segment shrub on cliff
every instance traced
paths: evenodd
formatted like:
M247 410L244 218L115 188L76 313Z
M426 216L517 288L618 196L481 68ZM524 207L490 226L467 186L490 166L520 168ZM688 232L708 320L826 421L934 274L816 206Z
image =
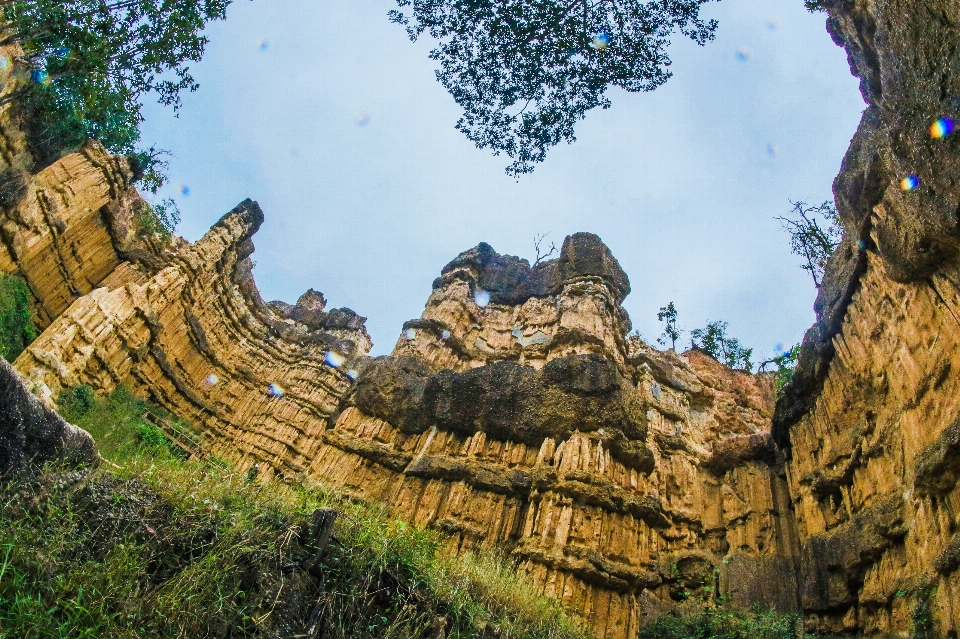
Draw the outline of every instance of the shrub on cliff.
M179 109L181 91L195 91L198 87L186 64L201 60L208 38L201 34L208 21L224 19L229 0L10 0L1 4L5 22L0 45L18 43L25 54L15 62L15 74L22 79L20 88L4 96L0 102L15 102L26 127L31 148L39 165L46 165L90 138L99 139L109 151L118 154L133 153L138 141L142 98L149 93L156 93L159 103Z
M32 312L30 304L30 295L26 284L20 277L0 273L0 356L11 362L38 336L32 320Z
M749 612L721 606L705 610L701 615L691 618L687 618L676 615L668 615L646 626L639 634L639 639L808 639L814 637L803 632L798 614L783 614L768 610L758 609Z
M719 321L709 322L705 328L691 330L693 345L729 367L736 369L751 370L752 364L751 359L753 348L746 348L735 338L727 336L726 332L728 325L726 321Z

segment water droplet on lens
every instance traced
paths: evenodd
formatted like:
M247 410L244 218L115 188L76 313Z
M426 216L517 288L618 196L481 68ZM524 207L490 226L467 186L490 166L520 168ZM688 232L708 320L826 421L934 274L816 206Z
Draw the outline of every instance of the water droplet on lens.
M410 341L416 338L416 330L413 328L409 328L404 331L404 336L406 340Z
M920 180L918 176L914 175L910 175L903 178L900 183L900 186L903 191L909 191L916 190L920 185Z
M752 50L749 47L743 46L737 48L735 54L738 60L745 62L751 59L753 54Z
M930 134L935 139L941 139L946 137L954 131L955 127L954 121L948 117L942 117L935 121L931 126Z
M474 294L474 300L477 305L482 308L488 305L490 301L490 293L487 291L481 289L477 289Z
M277 384L271 383L268 387L268 392L271 396L279 398L284 396L285 392L283 388Z
M774 31L778 30L781 26L781 21L777 18L770 18L766 23L766 27L768 31Z
M606 48L610 45L611 37L609 33L605 30L600 30L593 35L589 46L596 50L601 50Z
M865 242L863 240L859 240L858 242L858 246L860 250L865 250L866 246Z
M266 38L258 40L258 48L260 52L265 52L270 48L270 43Z
M441 339L444 340L448 340L451 335L450 331L448 330L443 330L441 333Z
M347 377L351 380L354 381L356 380L359 374L355 369L349 369L346 373Z
M205 379L206 383L211 386L214 386L218 384L219 380L218 376L212 373L207 375Z
M187 196L191 195L190 194L190 187L186 185L181 185L180 190L182 195Z
M777 144L772 142L767 145L767 153L769 157L775 159L779 157L779 148Z
M326 351L324 358L325 362L330 366L334 368L337 368L343 365L346 359L343 355L335 351Z

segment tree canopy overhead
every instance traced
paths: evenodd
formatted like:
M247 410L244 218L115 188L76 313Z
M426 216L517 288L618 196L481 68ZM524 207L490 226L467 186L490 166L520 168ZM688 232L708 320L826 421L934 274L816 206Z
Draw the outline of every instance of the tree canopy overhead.
M16 64L31 77L22 89L3 97L3 101L16 101L25 114L33 149L47 162L69 147L78 145L89 137L98 139L113 153L131 153L139 137L141 100L145 94L154 93L160 103L179 108L181 91L194 91L197 87L187 64L201 60L208 38L201 33L208 21L223 19L231 0L6 0L1 3L4 21L0 44L19 43L25 55Z
M425 32L440 42L430 53L440 66L436 76L464 111L456 126L480 148L490 148L496 156L503 152L513 160L506 170L512 177L533 171L534 164L543 161L549 148L563 141L574 142L574 126L594 107L608 108L611 103L605 92L610 85L633 92L654 90L671 76L666 49L675 30L702 45L714 38L717 22L699 18L700 7L711 0L442 0L397 0L400 9L389 12L392 21L403 25L414 42Z

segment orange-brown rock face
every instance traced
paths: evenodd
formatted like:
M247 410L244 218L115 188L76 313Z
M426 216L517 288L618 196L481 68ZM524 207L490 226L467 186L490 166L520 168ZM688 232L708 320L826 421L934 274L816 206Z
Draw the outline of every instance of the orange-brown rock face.
M589 618L598 637L631 638L644 621L679 606L696 607L722 596L745 606L757 601L786 610L797 609L797 544L783 472L768 431L773 399L769 379L729 370L701 353L662 353L627 335L631 324L620 304L629 291L628 278L598 237L583 233L566 238L560 258L532 267L482 244L451 262L436 281L422 317L406 324L391 357L371 360L364 320L348 309L326 310L324 296L311 290L294 305L262 302L251 274L252 237L263 220L259 208L249 200L224 217L195 245L138 234L135 220L143 204L131 186L128 166L93 143L32 176L12 170L18 198L3 204L1 270L20 273L30 285L44 332L14 363L38 395L51 401L64 387L85 383L104 393L122 383L196 425L209 451L244 468L260 462L262 477L322 480L393 508L399 517L447 531L458 549L501 547L549 593Z
M524 571L532 574L544 593L560 598L590 621L597 637L631 638L645 620L679 606L693 607L723 596L745 605L755 602L797 611L797 542L785 480L768 430L773 401L770 379L728 370L707 355L662 353L626 335L630 322L619 304L630 288L624 273L597 236L578 234L566 239L560 259L533 267L482 245L461 255L444 269L420 319L406 324L392 356L371 361L343 401L333 427L322 434L325 445L313 460L308 474L338 484L360 497L389 504L404 518L449 532L460 549L494 547L507 548Z
M729 370L701 353L661 353L626 335L630 322L620 304L629 289L628 279L598 237L581 233L567 239L560 258L532 268L518 259L498 255L486 244L461 255L443 270L421 318L406 324L392 356L372 360L361 356L371 347L361 319L345 308L326 312L323 296L311 290L295 305L261 302L250 272L251 237L263 219L255 203L244 202L194 245L179 243L153 251L149 264L122 260L95 290L74 300L15 363L39 394L50 398L67 386L85 382L104 393L122 382L196 425L213 453L245 468L258 461L264 477L314 478L388 505L404 519L445 530L459 549L501 547L549 593L589 618L598 637L630 638L644 621L678 606L695 607L722 596L745 605L758 601L786 610L796 610L797 547L782 468L769 435L772 395L769 379Z
M325 312L316 294L307 293L304 305L282 307L262 303L250 273L253 236L263 219L257 204L247 201L219 221L199 242L168 251L165 266L147 278L124 262L108 279L114 285L101 287L73 302L14 363L41 395L54 396L64 387L84 383L104 393L122 382L200 427L208 447L217 456L246 466L263 462L265 475L300 476L320 444L319 436L349 383L345 370L327 364L365 353L371 346L361 318L347 309Z
M3 189L8 197L22 196L6 203L0 213L0 272L19 272L27 281L34 296L37 322L44 328L78 297L90 292L121 264L123 251L131 249L132 234L130 227L139 198L134 189L128 187L130 175L125 161L111 156L98 143L89 143L79 152L67 156L33 176L12 169L3 174Z
M928 598L936 625L935 637L953 636L960 628L960 611L956 604L960 586L957 522L960 493L956 483L960 469L960 386L956 373L960 348L960 280L957 269L936 273L930 281L900 285L887 277L879 257L872 253L860 288L849 307L840 334L833 340L837 351L814 409L791 429L792 459L788 469L803 549L802 602L811 624L828 631L859 631L879 635L908 633L915 627L914 613Z
M791 458L788 468L802 548L801 598L809 627L875 636L957 636L960 626L957 531L960 494L955 485L960 449L956 422L958 413L957 360L960 319L958 293L960 182L960 135L936 136L930 125L942 118L960 122L960 49L956 48L960 4L941 0L824 0L828 31L845 50L868 106L834 183L835 200L845 228L845 238L831 258L815 307L819 320L805 337L796 375L776 406L774 437ZM914 175L920 186L904 190L900 181Z

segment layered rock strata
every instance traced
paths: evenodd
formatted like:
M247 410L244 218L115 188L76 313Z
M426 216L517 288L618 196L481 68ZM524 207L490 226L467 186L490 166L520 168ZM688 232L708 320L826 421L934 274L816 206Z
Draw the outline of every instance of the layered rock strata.
M325 312L320 295L308 291L300 305L266 304L260 299L251 272L252 237L264 219L258 205L247 200L223 218L193 246L182 242L165 250L154 275L125 260L101 282L101 287L75 300L15 362L41 397L53 398L65 387L86 383L105 393L121 383L193 423L214 455L243 466L261 463L263 476L301 477L321 444L320 434L350 382L343 363L367 352L371 345L363 319L348 309Z
M904 636L928 626L935 637L955 637L960 631L960 598L957 555L960 494L955 485L957 400L956 375L960 310L957 305L960 263L960 135L940 135L932 126L936 121L960 123L960 6L941 0L823 0L829 33L846 51L868 106L833 187L846 237L831 259L816 304L818 322L805 336L798 371L776 408L773 435L791 459L788 472L802 546L801 597L809 628L881 636Z
M444 268L421 318L407 323L392 355L369 362L335 414L308 474L337 484L358 497L389 504L405 519L449 532L458 550L498 547L510 551L522 570L532 575L544 593L559 598L588 619L597 637L633 637L643 622L677 607L698 607L721 596L745 605L756 602L789 611L797 610L797 540L782 466L769 433L773 389L769 378L731 371L702 353L661 353L626 335L630 322L620 304L630 287L626 276L596 235L577 234L566 239L559 259L532 267L523 260L497 254L486 244L464 253Z
M406 324L392 356L370 360L363 319L348 309L326 310L324 296L311 290L295 305L261 301L251 274L252 237L263 220L258 206L248 201L225 216L197 244L137 244L144 257L134 263L105 222L99 241L113 246L118 264L90 292L75 298L16 362L37 393L49 399L68 386L87 383L103 393L122 383L195 424L212 453L244 468L259 462L262 477L313 478L339 485L356 496L386 503L401 517L447 531L460 550L497 546L509 551L547 594L558 596L593 622L598 637L631 637L645 620L679 606L696 608L722 596L745 605L757 600L784 610L796 610L797 550L780 458L768 434L772 395L769 379L731 371L701 353L662 353L626 336L630 321L621 306L630 282L598 237L581 233L567 238L559 259L532 267L481 244L444 267L421 318ZM116 209L115 228L133 214L128 207ZM57 252L57 243L49 240L37 254Z

